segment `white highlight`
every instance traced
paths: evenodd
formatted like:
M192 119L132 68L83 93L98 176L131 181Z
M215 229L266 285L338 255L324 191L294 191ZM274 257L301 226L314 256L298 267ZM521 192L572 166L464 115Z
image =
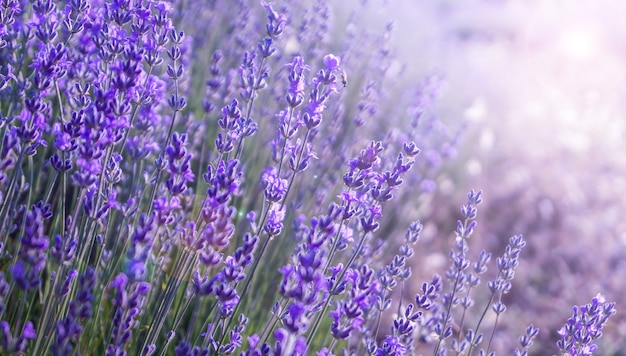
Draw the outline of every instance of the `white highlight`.
M568 29L561 34L558 43L558 49L563 55L571 59L584 61L593 58L599 49L598 46L598 39L590 29Z

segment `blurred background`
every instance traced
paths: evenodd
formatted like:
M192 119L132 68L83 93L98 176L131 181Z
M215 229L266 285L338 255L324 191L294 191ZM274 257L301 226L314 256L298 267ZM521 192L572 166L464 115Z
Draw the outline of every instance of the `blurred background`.
M626 2L618 0L437 0L411 1L385 1L348 1L336 6L348 17L353 6L365 6L368 10L359 21L366 26L383 26L393 20L393 30L390 42L395 60L389 71L401 71L408 84L434 74L440 78L439 97L431 111L442 120L456 126L466 125L456 157L436 179L438 190L414 218L433 214L419 249L418 273L426 277L446 265L449 245L439 246L442 241L452 242L453 222L469 188L483 189L485 203L479 207L479 229L471 246L475 254L483 247L500 255L510 235L523 234L528 242L511 292L506 301L509 306L502 331L519 335L528 323L541 327L540 339L533 352L539 355L555 353L556 332L571 314L571 305L588 303L599 291L618 304L618 312L606 328L599 354L626 355L626 239L626 145L625 141L626 85Z

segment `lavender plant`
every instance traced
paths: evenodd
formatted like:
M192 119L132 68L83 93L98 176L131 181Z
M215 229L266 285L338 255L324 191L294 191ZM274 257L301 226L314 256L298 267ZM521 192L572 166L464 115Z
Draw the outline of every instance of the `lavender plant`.
M472 191L462 209L445 279L435 275L408 299L414 280L410 260L424 227L414 220L398 244L396 218L410 197L434 190L443 158L452 158L460 134L427 113L438 86L431 77L418 85L407 106L386 104L391 97L383 85L389 77L390 50L384 45L393 27L388 25L381 36L348 34L351 41L341 47L330 39L331 6L323 2L312 5L293 2L274 4L238 1L183 2L112 0L1 0L0 5L0 229L0 347L3 354L273 355L338 354L405 355L432 349L433 354L489 354L525 241L520 235L512 237L496 263L497 273L488 284L486 301L475 318L469 311L492 254L484 250L472 264L469 249L482 193ZM579 308L558 335L560 353L585 354L597 350L594 343L615 307L599 296L589 306ZM529 325L515 353L526 354L539 330ZM409 128L401 119L385 121L397 128L381 130L382 118L405 115L409 107ZM379 47L375 57L363 57L364 50Z

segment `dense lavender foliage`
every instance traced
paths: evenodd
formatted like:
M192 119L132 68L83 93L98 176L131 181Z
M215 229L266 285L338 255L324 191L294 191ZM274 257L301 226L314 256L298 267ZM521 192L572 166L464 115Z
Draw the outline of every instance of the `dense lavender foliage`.
M436 244L450 250L447 270L428 270L418 261L420 241L429 217L420 206L429 204L448 162L454 162L465 123L438 119L433 106L439 94L440 80L431 75L409 89L394 86L402 67L388 46L393 24L376 31L359 25L358 9L346 17L336 16L327 2L222 0L211 1L91 0L0 0L0 348L1 354L56 355L331 355L492 354L496 351L526 355L541 331L534 325L502 330L516 271L525 268L521 259L528 241L514 234L498 250L473 252L482 191L470 191L457 219ZM587 355L597 350L602 331L616 307L599 293L589 304L579 307L538 354Z

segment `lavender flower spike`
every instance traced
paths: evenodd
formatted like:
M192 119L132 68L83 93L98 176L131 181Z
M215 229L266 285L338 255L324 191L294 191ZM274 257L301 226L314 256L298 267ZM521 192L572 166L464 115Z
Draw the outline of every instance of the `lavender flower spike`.
M584 356L591 355L598 350L598 346L594 342L602 336L602 330L609 317L616 313L615 306L615 302L606 302L606 298L602 294L597 294L590 303L583 306L573 306L573 314L562 328L557 332L562 338L556 343L563 355L572 356Z

